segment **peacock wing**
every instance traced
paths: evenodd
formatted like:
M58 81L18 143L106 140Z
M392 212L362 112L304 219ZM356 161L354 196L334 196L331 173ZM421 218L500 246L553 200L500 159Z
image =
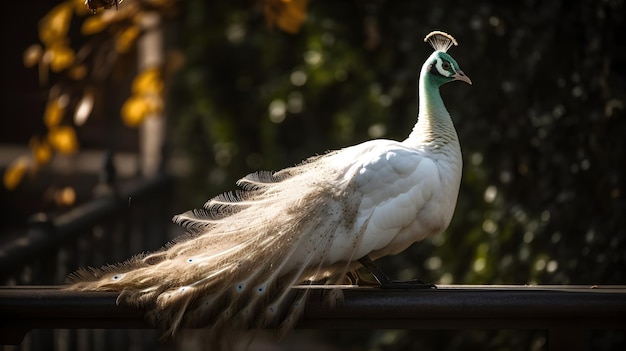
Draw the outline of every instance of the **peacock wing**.
M442 222L437 211L441 206L438 201L442 196L444 186L437 161L422 150L408 147L401 143L390 140L374 140L360 145L362 151L353 155L357 161L347 170L345 177L350 178L352 197L358 200L357 214L355 218L352 236L359 235L358 240L348 235L344 240L335 240L330 257L336 260L348 256L355 260L372 253L377 257L401 252L413 243L443 230L440 225L432 224Z

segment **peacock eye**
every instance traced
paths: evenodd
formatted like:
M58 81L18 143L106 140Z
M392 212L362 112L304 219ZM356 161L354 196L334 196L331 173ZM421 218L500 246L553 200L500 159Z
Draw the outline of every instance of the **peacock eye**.
M444 61L442 65L443 69L448 70L450 69L451 65L449 62L445 61Z

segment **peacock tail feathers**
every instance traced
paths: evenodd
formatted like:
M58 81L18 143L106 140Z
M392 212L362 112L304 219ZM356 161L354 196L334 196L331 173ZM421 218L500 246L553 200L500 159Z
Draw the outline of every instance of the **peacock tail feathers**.
M334 183L318 182L319 172L334 173L323 164L324 157L315 157L296 167L277 172L261 172L250 174L237 182L241 190L220 195L208 201L202 209L189 211L174 217L174 221L189 231L159 251L136 256L124 263L96 269L92 268L82 269L70 276L71 289L80 290L121 291L117 302L149 309L148 317L157 325L164 326L166 335L174 335L181 326L246 329L259 327L278 326L282 334L292 328L303 310L308 290L289 288L303 282L342 283L349 268L349 262L329 262L327 254L340 225L349 228L352 222L347 213L351 211L345 187L347 183L338 174ZM328 221L331 212L345 214L343 221ZM327 271L333 264L344 268L337 270ZM301 233L316 233L307 236Z

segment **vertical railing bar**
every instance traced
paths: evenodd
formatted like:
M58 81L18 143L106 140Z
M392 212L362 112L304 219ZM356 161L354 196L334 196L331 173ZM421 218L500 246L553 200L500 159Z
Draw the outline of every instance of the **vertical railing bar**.
M144 176L151 177L157 175L162 162L162 153L163 141L165 137L165 115L161 112L152 112L144 121L140 126L139 141L141 171ZM137 64L139 70L154 69L162 68L164 61L164 55L163 48L164 44L162 24L160 15L156 12L149 12L142 15L140 23L143 30L143 35L139 38L138 43Z

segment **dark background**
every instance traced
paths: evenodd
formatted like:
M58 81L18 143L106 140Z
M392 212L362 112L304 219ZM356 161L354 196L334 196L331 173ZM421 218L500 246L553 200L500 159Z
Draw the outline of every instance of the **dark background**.
M460 45L449 51L474 83L471 87L458 83L446 85L441 93L456 125L464 154L464 177L453 223L443 236L413 246L406 252L381 263L399 278L416 277L433 282L459 284L625 284L626 257L625 204L626 72L624 1L522 1L511 3L492 1L310 1L307 22L296 35L276 29L268 29L261 7L255 1L180 1L180 14L169 25L169 45L184 54L186 64L173 78L168 97L169 147L191 161L191 171L179 179L174 212L197 206L222 191L233 189L235 179L257 169L275 170L298 163L306 157L378 137L404 139L410 131L417 117L417 74L432 48L421 41L430 30L443 30L455 36ZM38 86L36 69L23 68L21 54L27 46L37 41L36 23L55 2L49 1L3 2L2 21L3 50L0 137L2 143L26 145L33 134L41 133L46 91ZM344 348L397 349L541 349L546 342L542 333L429 333L425 335L399 331L388 345L383 335L328 336ZM115 147L124 151L136 151L136 131L110 125L119 125L119 97L110 97L109 113L78 129L83 149ZM35 177L12 193L1 192L5 222L25 219L43 189ZM603 334L594 339L596 350L624 343L624 334ZM287 112L280 124L270 120L271 108L284 102ZM305 85L292 84L293 73L306 75Z

